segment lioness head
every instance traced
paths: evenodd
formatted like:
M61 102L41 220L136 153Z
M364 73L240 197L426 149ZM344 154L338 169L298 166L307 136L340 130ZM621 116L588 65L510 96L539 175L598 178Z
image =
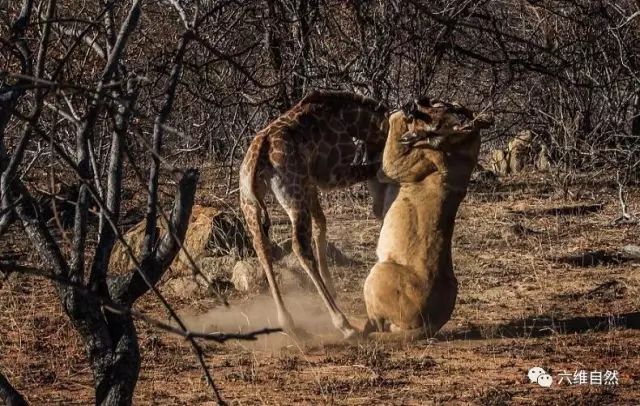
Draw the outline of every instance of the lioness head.
M493 118L487 114L475 114L465 107L458 103L449 103L438 101L433 102L426 97L405 104L402 109L408 131L399 140L401 144L413 147L420 147L447 152L453 149L459 144L466 141L471 137L478 137L480 129L487 128L493 124Z

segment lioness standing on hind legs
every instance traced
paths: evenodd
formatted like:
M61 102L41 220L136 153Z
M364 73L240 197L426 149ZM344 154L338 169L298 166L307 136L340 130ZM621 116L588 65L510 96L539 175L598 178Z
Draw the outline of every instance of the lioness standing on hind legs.
M457 282L453 271L451 244L457 210L466 193L471 174L476 164L480 146L480 129L492 125L492 117L485 115L475 115L461 105L438 102L431 103L426 97L406 105L403 109L391 115L389 122L390 128L384 151L382 169L379 176L391 184L386 193L393 198L385 200L385 216L377 247L378 260L364 283L364 295L368 318L364 333L396 331L410 339L434 335L449 319L455 304L457 293Z

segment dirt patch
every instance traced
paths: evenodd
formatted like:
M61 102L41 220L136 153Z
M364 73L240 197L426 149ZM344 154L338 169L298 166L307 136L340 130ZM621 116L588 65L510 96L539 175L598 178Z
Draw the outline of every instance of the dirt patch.
M237 342L240 347L272 352L288 347L299 348L326 344L340 341L342 336L334 328L328 313L317 295L304 292L295 292L284 296L285 305L298 326L314 336L308 341L302 342L285 333L279 333L259 337L257 341L247 342ZM192 310L186 310L182 315L185 322L192 330L205 333L220 332L246 332L260 329L264 327L279 327L275 303L271 296L259 295L239 303L235 303L228 307L217 306L204 312L197 313Z
M616 184L605 190L599 181L581 188L594 191L605 204L600 210L582 215L513 216L508 209L563 207L568 203L550 189L549 180L502 178L499 191L508 192L503 200L487 202L488 189L470 190L459 211L453 241L453 259L459 287L459 298L451 320L437 338L413 343L344 343L336 332L316 292L287 291L286 303L296 322L320 338L310 345L297 343L285 334L276 334L250 343L204 344L206 360L223 395L232 404L455 404L635 404L640 390L640 287L640 268L636 261L599 263L584 268L576 263L558 263L554 259L574 253L594 252L594 246L608 254L625 253L620 247L638 245L637 228L612 226L610 221L618 216ZM0 283L0 356L3 372L34 404L94 404L91 374L81 342L61 310L52 285L46 281L14 276ZM360 327L366 314L362 297L362 283L376 260L375 251L380 222L374 219L359 188L352 192L329 194L322 199L328 221L328 236L351 262L330 264L338 294L339 305L353 324ZM133 404L213 404L195 357L185 340L137 321L143 364ZM240 331L278 325L274 304L269 294L229 292L230 308L215 307L215 301L198 290L189 296L178 295L166 284L159 288L194 328L204 331ZM618 369L620 380L618 386L557 385L558 375L564 371ZM18 233L16 237L4 238L0 252L14 253L22 261L37 260ZM291 232L287 217L273 205L273 241L285 240ZM551 388L543 388L529 382L526 371L537 366L549 371L555 380ZM150 294L137 303L137 310L166 321L166 312ZM628 205L635 212L640 205L640 187L628 188ZM593 204L592 199L571 204ZM285 268L276 263L277 273Z

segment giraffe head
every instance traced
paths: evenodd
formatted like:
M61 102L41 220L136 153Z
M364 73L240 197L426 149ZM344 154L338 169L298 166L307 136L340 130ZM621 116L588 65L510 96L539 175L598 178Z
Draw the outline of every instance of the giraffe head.
M491 125L493 119L488 115L482 114L476 115L466 108L456 103L434 102L423 98L409 103L389 117L389 132L384 152L382 170L378 172L378 177L382 182L397 183L412 183L421 181L434 172L439 172L445 176L447 184L460 190L465 189L472 171L476 164L480 146L480 130Z
M493 125L493 118L487 114L475 114L457 102L449 103L439 101L433 102L425 96L404 105L402 109L407 130L399 139L399 143L412 147L421 147L437 151L450 152L457 149L462 144L466 144L474 138L479 138L479 130Z

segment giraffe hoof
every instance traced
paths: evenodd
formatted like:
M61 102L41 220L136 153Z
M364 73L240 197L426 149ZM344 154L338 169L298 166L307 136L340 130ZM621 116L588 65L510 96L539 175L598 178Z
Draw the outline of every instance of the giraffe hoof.
M363 338L364 337L362 333L354 328L350 328L343 331L344 340L347 341L357 341Z

